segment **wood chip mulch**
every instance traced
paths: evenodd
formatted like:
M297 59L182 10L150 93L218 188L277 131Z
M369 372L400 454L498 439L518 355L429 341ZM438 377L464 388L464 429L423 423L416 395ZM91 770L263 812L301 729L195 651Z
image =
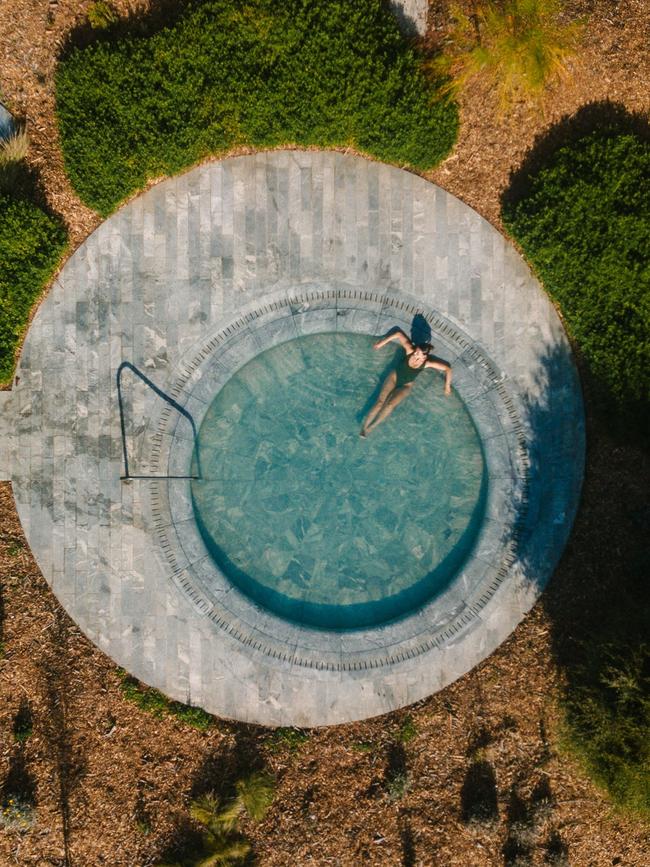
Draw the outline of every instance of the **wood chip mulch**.
M9 483L0 486L0 796L18 778L36 800L35 821L28 831L0 829L0 865L144 867L155 863L187 829L187 805L192 793L209 783L219 790L243 768L267 764L278 777L277 797L264 822L245 826L259 865L278 867L297 865L476 867L551 863L552 854L566 847L568 864L578 867L644 867L650 863L650 828L617 812L575 761L559 748L561 719L557 699L566 675L561 649L583 611L582 600L614 581L639 533L637 517L650 489L650 461L639 445L612 439L604 422L591 412L587 393L589 450L583 502L569 546L545 595L507 642L485 662L449 688L409 709L363 723L315 731L301 745L273 742L263 730L221 721L202 733L172 718L157 719L124 699L114 665L81 634L50 593L27 546L15 511ZM451 156L429 176L499 226L499 195L538 135L589 101L609 99L646 114L650 107L650 7L646 0L568 0L567 17L588 16L583 45L568 81L553 90L544 115L522 105L510 117L498 119L492 95L476 85L461 99L461 138ZM91 5L85 0L0 0L0 94L9 107L26 120L32 143L30 160L40 173L47 201L68 225L74 250L99 223L99 217L79 202L64 175L54 115L53 75L60 46ZM471 823L462 814L481 780L494 802L495 815ZM437 0L431 6L429 41L434 42L443 34L449 3ZM28 708L34 732L21 746L13 737L14 723L21 708ZM148 4L115 0L112 5L125 15Z

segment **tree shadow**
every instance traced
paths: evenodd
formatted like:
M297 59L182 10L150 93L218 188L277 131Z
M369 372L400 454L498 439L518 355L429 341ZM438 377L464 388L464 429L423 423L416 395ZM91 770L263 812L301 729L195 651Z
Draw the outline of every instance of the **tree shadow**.
M83 777L86 768L84 755L72 741L72 730L70 722L70 707L75 688L71 686L69 663L70 654L67 632L70 622L66 614L58 607L53 611L53 620L50 630L50 645L43 655L42 668L46 709L41 718L42 731L56 771L59 807L61 819L64 855L64 863L67 867L71 862L70 848L71 832L70 796Z
M491 763L483 759L477 759L471 763L466 772L461 791L461 819L466 823L493 824L498 818L498 805L496 775Z
M29 770L26 761L24 747L20 743L10 758L8 773L0 790L0 803L5 805L12 801L18 801L25 805L34 806L36 802L36 779Z
M400 830L400 839L402 851L402 867L416 867L417 855L415 845L415 838L413 832L409 823L405 821Z
M572 743L587 754L594 774L613 788L622 765L639 774L648 734L647 708L650 661L647 638L650 633L650 588L647 581L647 564L650 560L650 456L647 445L618 432L607 417L593 411L592 390L602 386L594 377L584 377L588 445L582 492L579 488L580 441L578 416L565 416L572 400L577 408L578 391L572 391L566 377L569 350L566 345L549 349L541 362L537 390L542 398L528 400L526 423L531 432L529 500L517 544L525 575L533 582L556 566L541 601L549 620L551 649L564 683L564 704ZM539 800L552 803L552 794L539 790ZM550 454L561 460L551 473ZM541 534L537 516L545 518ZM569 521L577 508L572 529ZM535 446L545 440L545 449Z
M132 12L125 18L121 18L105 27L93 27L87 19L70 31L59 52L59 60L64 61L76 50L82 50L92 45L112 43L128 38L137 39L151 36L167 27L172 27L185 13L191 7L197 5L197 0L155 0L146 7Z
M265 769L266 764L259 748L260 736L264 730L260 727L241 724L235 730L234 743L207 755L195 774L190 795L192 800L209 792L213 793L220 799L225 800L235 795L235 785L238 780Z
M646 115L640 112L632 113L624 105L608 100L589 102L576 112L563 117L549 129L539 134L521 164L509 174L509 182L501 194L500 201L502 211L509 208L530 192L532 180L548 163L559 149L573 144L585 136L597 131L604 136L610 135L633 134L645 141L650 141L650 124Z

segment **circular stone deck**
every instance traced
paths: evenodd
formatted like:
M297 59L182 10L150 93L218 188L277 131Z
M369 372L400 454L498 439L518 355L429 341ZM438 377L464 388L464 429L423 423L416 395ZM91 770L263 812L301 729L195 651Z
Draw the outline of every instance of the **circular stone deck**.
M31 324L12 392L2 395L0 474L11 479L21 521L43 574L63 606L92 640L126 670L172 697L223 716L270 725L324 725L377 715L423 698L467 672L504 640L539 596L564 547L577 506L583 469L584 429L580 390L568 343L554 309L513 247L475 212L442 190L402 170L335 153L272 152L206 164L155 187L110 217L70 259ZM191 514L189 483L193 421L197 428L215 390L250 356L295 335L332 330L379 333L398 323L406 330L419 312L429 321L437 353L453 362L456 386L484 439L489 482L488 515L477 545L457 582L411 617L382 627L341 633L306 629L269 615L229 585L207 555ZM179 477L121 479L125 475L117 384L120 380L130 475Z

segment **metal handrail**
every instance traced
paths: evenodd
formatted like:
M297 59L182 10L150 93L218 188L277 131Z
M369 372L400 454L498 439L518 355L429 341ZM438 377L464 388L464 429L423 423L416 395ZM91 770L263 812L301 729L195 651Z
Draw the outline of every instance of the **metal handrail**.
M201 479L200 459L197 444L197 429L191 414L183 407L163 391L136 367L131 362L123 361L117 370L116 377L122 441L125 474L121 476L121 480L138 479ZM122 373L125 368L129 369L155 393L175 409L190 422L193 432L193 446L196 457L198 475L164 475L160 476L148 475L131 475L129 471L126 438L126 431L122 393L121 380Z

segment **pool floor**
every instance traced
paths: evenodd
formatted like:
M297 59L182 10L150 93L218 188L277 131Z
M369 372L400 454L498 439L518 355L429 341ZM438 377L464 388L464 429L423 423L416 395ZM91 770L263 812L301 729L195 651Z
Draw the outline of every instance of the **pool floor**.
M481 445L472 420L457 394L443 395L443 376L432 370L422 371L405 401L365 439L358 436L362 419L377 395L380 383L404 352L394 344L375 351L369 336L335 333L298 338L264 352L241 368L216 396L201 425L198 444L202 477L192 485L195 512L202 536L213 558L233 583L256 602L287 619L322 628L351 629L374 625L401 617L430 598L451 581L471 549L482 520L486 483Z

